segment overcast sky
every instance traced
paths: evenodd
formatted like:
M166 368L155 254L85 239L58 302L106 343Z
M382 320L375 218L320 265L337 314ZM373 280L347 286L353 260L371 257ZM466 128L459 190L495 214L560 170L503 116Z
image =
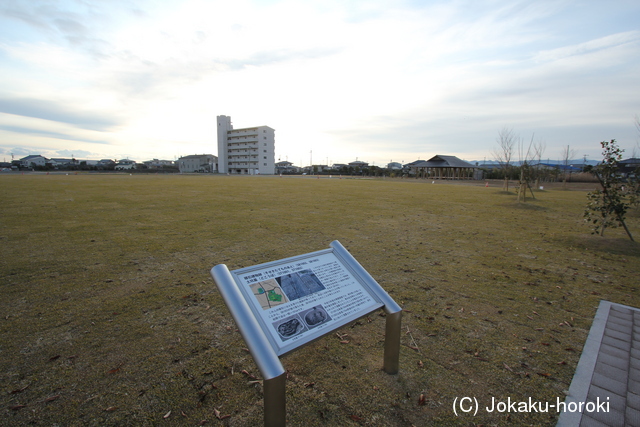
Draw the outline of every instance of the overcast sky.
M159 159L173 159L187 154L217 153L216 115L230 115L235 128L266 125L276 129L276 160L288 160L299 166L360 160L382 166L392 160L405 163L439 154L454 155L467 160L492 160L499 131L507 126L528 143L533 138L547 147L542 158L559 159L566 144L581 158L601 159L599 141L616 139L629 157L640 139L633 117L640 114L640 4L639 0L587 1L454 1L236 0L232 1L76 0L0 0L0 161L36 153L49 157Z

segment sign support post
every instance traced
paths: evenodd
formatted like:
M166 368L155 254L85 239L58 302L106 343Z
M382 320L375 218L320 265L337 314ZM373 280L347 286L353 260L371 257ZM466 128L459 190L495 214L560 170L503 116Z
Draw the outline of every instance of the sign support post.
M285 425L286 415L286 402L285 393L286 373L278 357L268 341L236 284L226 265L221 264L214 267L211 271L212 276L240 331L260 371L263 378L264 402L264 427L277 427Z
M389 374L397 374L399 370L399 358L401 331L401 327L402 309L344 247L338 240L331 242L330 246L346 260L356 271L373 289L383 302L386 315L385 336L384 355L383 370Z
M338 241L333 241L329 249L230 272L225 264L219 264L211 269L211 274L263 378L264 402L264 426L269 427L285 426L286 421L286 373L278 357L327 334L382 307L386 314L383 370L389 374L398 374L399 362L402 309Z

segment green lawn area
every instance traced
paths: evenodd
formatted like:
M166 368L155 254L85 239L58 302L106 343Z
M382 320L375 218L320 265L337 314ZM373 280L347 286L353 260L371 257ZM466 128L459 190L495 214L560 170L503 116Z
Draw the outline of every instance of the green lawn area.
M377 312L282 358L287 374L287 419L290 426L554 425L558 413L487 413L491 398L556 402L568 389L600 299L639 307L640 245L630 242L622 229L608 229L604 238L592 235L582 219L587 191L554 189L536 192L536 199L517 204L515 194L502 192L500 181L487 189L482 182L463 185L417 180L98 174L63 175L0 175L0 425L122 426L261 425L264 408L259 372L208 272L216 264L225 263L231 270L327 248L332 240L339 240L404 309L400 374L388 375L381 370L385 319ZM455 397L476 397L481 405L477 415L454 416L452 405ZM640 215L636 209L629 214L628 224L636 239L640 239Z

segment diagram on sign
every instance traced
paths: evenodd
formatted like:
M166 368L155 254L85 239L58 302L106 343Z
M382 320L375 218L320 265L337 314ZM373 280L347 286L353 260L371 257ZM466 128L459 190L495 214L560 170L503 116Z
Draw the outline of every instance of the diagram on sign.
M289 300L282 290L278 283L275 279L270 279L261 282L255 283L251 285L251 290L263 309L266 310L288 302Z

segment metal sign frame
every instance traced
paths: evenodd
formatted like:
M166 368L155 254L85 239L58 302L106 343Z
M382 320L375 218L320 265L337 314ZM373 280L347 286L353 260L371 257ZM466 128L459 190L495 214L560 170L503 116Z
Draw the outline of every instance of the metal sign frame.
M386 320L383 370L390 374L397 374L399 367L399 357L402 309L337 240L331 243L329 249L231 271L223 263L211 268L211 274L243 337L263 377L264 393L264 426L284 426L286 417L285 379L286 374L279 357L315 340L382 307L386 313Z

